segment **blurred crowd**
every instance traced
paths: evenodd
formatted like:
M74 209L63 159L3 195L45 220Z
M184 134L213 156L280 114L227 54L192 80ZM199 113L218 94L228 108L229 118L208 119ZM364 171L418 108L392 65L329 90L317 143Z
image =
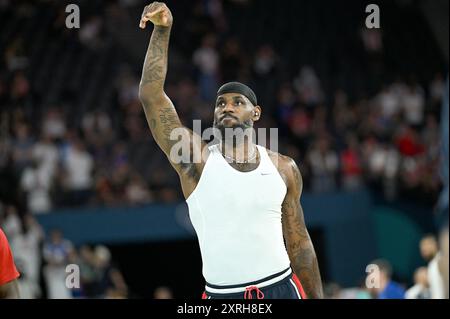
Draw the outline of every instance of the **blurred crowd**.
M203 128L211 127L214 101L217 87L226 80L241 80L255 89L264 113L258 127L277 127L279 131L279 151L294 158L301 168L306 192L327 192L358 189L367 185L380 190L390 199L407 196L429 204L435 203L441 186L438 172L439 156L439 111L445 86L443 75L438 73L426 83L411 76L388 81L371 93L367 92L358 97L342 88L327 93L322 86L322 80L312 65L303 65L289 77L286 64L271 44L263 44L249 52L238 38L226 34L228 22L220 1L206 1L210 6L195 5L192 14L199 25L194 24L187 29L190 47L174 34L171 65L166 88L167 94L173 101L184 124L191 127L193 119L201 119ZM139 72L134 72L131 65L123 63L111 81L115 83L113 98L108 108L97 108L93 104L86 112L78 113L73 103L40 104L33 77L29 72L30 53L19 35L15 41L7 45L1 59L0 88L1 121L0 126L0 188L3 200L27 204L25 209L33 213L44 213L56 208L91 205L115 205L181 201L182 197L177 177L152 139L138 97ZM94 50L87 42L101 42L105 34L105 15L97 14L86 22L89 26L76 36L56 40L74 42L89 50ZM15 15L23 14L21 10L14 10ZM63 24L52 27L64 29Z
M446 299L444 280L442 274L444 270L442 256L439 250L439 246L437 238L432 234L426 234L420 241L418 248L422 257L423 265L415 270L411 279L412 285L404 282L397 282L395 279L395 270L389 261L382 259L375 260L370 263L371 266L375 266L361 283L359 287L347 288L343 288L335 283L327 283L324 288L325 298L334 299Z
M30 213L21 218L13 206L2 207L5 211L0 214L0 226L6 235L14 253L14 260L20 275L18 281L21 298L28 299L44 298L53 299L92 298L126 298L130 296L129 291L121 272L114 264L109 249L102 245L91 246L83 245L77 248L69 241L59 229L53 229L46 237L41 227Z

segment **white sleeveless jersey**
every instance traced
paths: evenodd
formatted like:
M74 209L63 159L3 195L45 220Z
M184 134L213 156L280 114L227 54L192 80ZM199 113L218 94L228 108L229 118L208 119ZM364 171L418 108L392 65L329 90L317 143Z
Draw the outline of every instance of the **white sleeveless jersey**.
M196 188L186 201L188 205L190 218L197 234L203 262L203 275L207 283L218 285L234 285L256 281L281 271L289 267L290 263L283 239L281 219L281 206L287 191L286 184L268 155L266 148L257 145L260 155L260 164L256 169L250 172L241 172L235 169L224 159L217 144L209 147L210 153Z

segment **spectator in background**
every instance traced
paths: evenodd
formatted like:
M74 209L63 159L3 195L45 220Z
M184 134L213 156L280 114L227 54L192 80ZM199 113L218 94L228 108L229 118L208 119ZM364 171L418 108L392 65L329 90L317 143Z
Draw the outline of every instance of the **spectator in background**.
M116 298L120 296L126 297L128 294L128 288L126 284L122 274L119 269L112 264L111 259L111 254L108 248L104 246L100 245L95 247L94 252L95 257L94 258L95 271L97 272L96 289L96 293L97 297L114 297Z
M181 116L189 118L190 117L197 119L198 118L202 118L202 112L204 112L201 107L202 103L198 94L198 89L194 82L187 78L183 78L177 85L176 89L174 90L175 102L177 106L177 110ZM142 110L142 108L139 109Z
M290 131L296 138L299 144L299 146L306 147L308 139L311 133L312 120L305 108L296 105L296 107L292 110L292 114L289 116L288 125Z
M28 124L22 122L15 125L15 137L12 144L13 146L13 157L16 168L21 171L30 163L33 145L33 140L30 134L30 130Z
M212 34L207 34L202 40L201 46L193 53L193 63L198 69L198 84L201 98L205 101L214 101L218 86L218 78L219 56L216 47L216 37Z
M23 69L28 65L29 60L26 53L23 37L18 36L7 46L4 55L5 62L7 67L10 72Z
M316 73L312 67L306 65L301 68L299 73L297 77L295 78L293 83L298 95L301 102L309 106L313 106L319 104L323 101L323 94L320 81Z
M137 173L133 173L130 178L125 190L126 194L125 194L127 202L132 205L148 203L152 201L152 195L145 182L143 178Z
M66 132L66 124L62 113L59 109L55 108L50 108L44 117L42 124L43 135L48 137L55 141L60 141L64 136Z
M244 63L240 45L236 38L229 38L225 43L224 48L221 52L220 60L221 78L221 82L230 82L239 79L239 73L242 69Z
M423 158L420 156L424 154L425 146L421 142L417 133L416 129L410 126L402 126L399 130L399 132L395 142L400 153L403 157L401 172L405 186L412 189L420 185L423 163Z
M46 264L43 269L47 290L47 295L48 299L71 299L72 297L70 289L66 285L66 267L74 256L74 251L72 243L68 240L63 238L63 233L59 230L55 229L51 231L49 240L44 244L43 251L43 257Z
M0 201L0 225L4 232L7 237L11 239L18 235L21 231L21 221L16 207L12 205L1 205Z
M58 150L55 144L49 135L42 134L40 139L34 144L32 151L32 157L40 163L40 169L45 171L45 175L47 175L49 179L54 179L57 170L59 159L59 155Z
M224 13L222 2L221 0L205 0L207 1L203 1L203 2L205 6L205 13L209 16L210 16L213 22L218 33L221 33L226 31L228 27L226 17Z
M128 69L124 68L118 76L118 89L117 87L118 101L119 105L123 108L125 108L138 99L138 95L139 81L130 73Z
M432 81L429 86L429 93L431 101L432 106L437 108L439 107L440 109L444 94L446 92L446 88L444 80L442 74L438 73L437 73ZM448 86L447 89L448 91Z
M285 83L278 89L277 100L277 106L276 110L278 119L282 124L280 128L282 131L289 121L296 101L294 93L289 83Z
M271 45L265 44L258 48L253 64L253 70L256 76L262 79L266 78L268 76L273 75L276 69L279 59L275 53Z
M360 35L364 45L365 50L370 53L373 54L382 52L383 48L383 39L382 32L378 29L376 28L370 29L366 27L362 27L360 31Z
M312 119L311 128L313 132L316 136L325 136L329 134L329 132L327 128L327 123L328 109L323 105L316 105L313 111L313 115Z
M391 119L397 116L401 112L401 107L399 99L398 94L396 94L392 86L384 86L381 92L376 97L377 101L376 105L381 107L381 112L382 116L388 119Z
M21 103L25 102L30 90L30 84L27 78L23 72L21 71L15 73L12 84L11 93L12 100L16 102L17 103Z
M339 284L332 282L324 285L324 299L341 299L342 288L341 288Z
M162 286L158 287L154 290L153 297L155 299L172 299L174 298L172 290L169 287L165 286Z
M99 16L95 15L88 18L83 24L83 28L80 29L80 32L78 32L80 41L83 44L92 49L97 49L101 46L102 42L100 35L102 30L103 24L103 19Z
M277 88L274 81L268 81L267 78L276 78L279 67L279 59L273 48L270 44L262 44L257 50L256 54L253 59L251 78L247 78L244 76L241 77L242 81L245 82L253 81L254 89L259 92L260 98L263 101L271 101L274 95L276 94ZM242 69L241 74L246 71L246 66Z
M342 182L343 188L346 190L355 190L361 187L363 181L362 178L362 165L359 150L360 149L357 138L354 134L350 134L347 138L347 147L341 152L340 157L341 166Z
M420 242L420 252L422 257L428 264L427 268L428 272L428 280L432 299L445 299L444 284L443 279L439 269L439 262L441 257L438 251L438 243L436 237L430 234L423 237Z
M417 127L423 124L424 116L425 99L423 89L417 84L412 84L408 89L403 97L402 104L406 122L410 125Z
M26 168L22 175L21 182L21 188L25 191L27 199L27 209L34 214L48 212L52 206L50 195L49 193L51 185L51 176L49 176L49 171L45 169L45 163L36 159L32 161L31 165Z
M435 116L430 114L426 117L425 126L422 131L421 136L421 143L426 146L427 156L431 159L435 159L439 157L440 145L439 126Z
M92 156L87 151L83 142L80 138L75 137L69 147L63 162L64 172L64 182L67 193L67 205L77 206L86 204L90 198L93 185L93 174L94 164Z
M334 94L334 103L332 111L333 124L335 128L338 135L340 135L350 130L356 131L356 124L358 120L358 117L355 111L349 106L347 94L342 90L337 90Z
M96 177L95 192L95 198L94 200L96 205L102 205L111 206L115 204L117 200L114 195L112 183L106 174L101 174Z
M110 116L106 112L100 111L95 111L87 113L83 116L81 125L86 141L90 144L97 146L101 146L110 141L112 137L113 131L112 133L111 121Z
M11 247L15 254L15 260L22 275L19 281L19 286L25 288L22 290L27 290L26 297L34 299L41 297L41 291L39 282L40 278L41 254L41 247L40 245L44 237L43 230L31 214L26 214L23 218L22 231L11 239ZM23 297L25 298L25 293Z
M387 260L378 259L370 263L379 266L379 288L373 288L375 295L377 299L404 299L405 293L404 288L394 281L392 279L392 267Z
M96 298L96 286L97 274L95 266L95 259L96 257L91 247L84 245L79 248L79 252L77 256L76 264L78 264L80 268L81 296L87 298Z
M414 286L408 289L405 294L405 299L429 299L431 298L430 287L429 289L428 275L427 268L425 267L420 267L415 271L414 276Z
M313 192L327 192L335 190L336 186L336 173L337 173L339 164L336 152L330 149L328 138L320 137L314 144L313 148L308 154L307 160L311 171L311 183Z

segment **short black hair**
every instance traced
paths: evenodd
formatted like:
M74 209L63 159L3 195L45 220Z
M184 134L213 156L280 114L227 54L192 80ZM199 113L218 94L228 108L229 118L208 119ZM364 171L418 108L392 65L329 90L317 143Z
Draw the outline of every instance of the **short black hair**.
M378 266L380 270L381 271L385 273L389 278L391 277L393 272L391 264L388 260L384 259L377 259L371 262L374 264Z

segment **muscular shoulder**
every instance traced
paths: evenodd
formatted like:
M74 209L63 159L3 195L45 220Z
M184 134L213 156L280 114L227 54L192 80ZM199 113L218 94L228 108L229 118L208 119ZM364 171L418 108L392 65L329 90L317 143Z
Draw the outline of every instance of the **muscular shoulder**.
M267 149L268 154L270 158L279 172L281 176L287 185L288 189L295 189L301 192L303 183L300 171L295 161L290 157Z

